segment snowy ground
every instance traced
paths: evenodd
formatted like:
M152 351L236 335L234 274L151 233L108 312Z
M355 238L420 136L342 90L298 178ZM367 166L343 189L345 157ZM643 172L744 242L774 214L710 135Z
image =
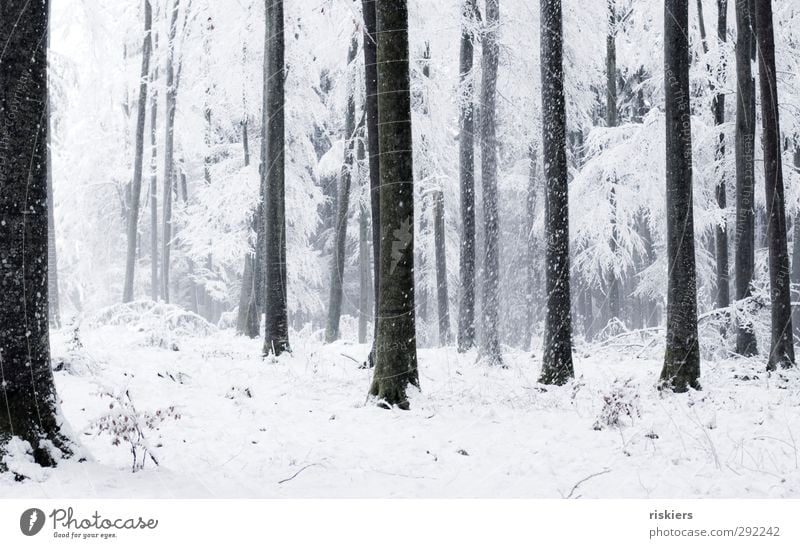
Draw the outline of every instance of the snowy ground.
M71 360L71 366L55 373L64 414L87 453L87 462L69 461L50 471L20 461L13 464L35 481L16 482L7 474L0 477L2 497L695 497L800 497L797 441L800 437L800 377L794 375L787 381L767 377L760 362L740 360L703 364L703 392L678 395L659 394L653 386L661 365L657 360L580 350L576 354L577 381L564 387L543 387L536 384L540 360L517 350L505 354L509 369L494 369L475 363L476 354L459 355L453 348L419 351L422 391L411 394L411 411L384 410L365 403L371 372L357 368L368 347L351 344L322 345L311 336L293 339L294 354L273 362L260 359L260 343L219 330L204 337L176 337L167 342L155 341L147 331L121 325L81 329L82 348L73 348L70 330L54 333L54 358ZM148 459L144 470L133 473L130 444L112 445L112 436L92 426L104 415L117 412L121 405L102 392L124 394L126 389L139 415L174 406L179 418L168 416L156 431L141 427L161 466ZM620 425L595 429L605 410L606 422L613 422L613 409L622 411Z

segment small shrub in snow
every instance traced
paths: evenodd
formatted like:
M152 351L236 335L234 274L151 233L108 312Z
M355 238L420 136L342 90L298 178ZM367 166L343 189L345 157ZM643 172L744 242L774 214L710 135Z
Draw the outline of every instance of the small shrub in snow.
M593 426L594 430L601 430L607 427L614 427L618 428L624 426L628 419L632 422L637 418L641 416L640 405L640 396L631 378L626 380L615 379L609 391L602 395L603 401L603 406L600 413Z
M118 446L124 442L129 445L132 456L132 473L144 469L148 456L157 467L159 463L148 443L144 432L157 430L167 419L180 420L180 415L174 406L148 411L137 411L127 390L123 393L117 393L111 390L102 390L99 395L113 400L109 403L109 412L95 420L89 427L87 434L95 433L96 435L107 434L111 436L113 445Z

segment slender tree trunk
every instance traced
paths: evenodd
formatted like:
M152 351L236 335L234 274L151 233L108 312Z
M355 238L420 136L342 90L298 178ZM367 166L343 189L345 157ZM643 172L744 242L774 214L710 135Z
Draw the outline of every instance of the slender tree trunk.
M474 132L475 128L474 111L473 61L474 57L473 30L477 8L475 0L464 0L459 63L461 93L460 102L459 171L462 228L459 272L461 281L458 326L458 351L463 353L475 345L475 229Z
M376 0L377 27L378 95L380 174L381 236L380 267L378 299L378 336L375 346L375 370L370 392L384 406L397 406L402 409L408 409L409 405L406 394L408 383L419 386L416 345L414 287L414 195L409 62L407 0Z
M755 219L754 174L755 126L756 121L755 106L755 85L751 67L755 44L752 23L752 1L737 1L735 5L737 25L736 63L737 69L736 134L735 146L736 166L736 210L735 267L735 285L737 305L741 313L749 308L746 301L751 297L751 285L754 275ZM755 333L751 322L739 312L737 319L736 353L745 356L753 356L757 354L757 349Z
M266 193L264 223L265 228L266 260L265 292L266 306L264 355L278 356L289 349L287 299L285 194L285 159L284 150L285 138L284 91L285 77L284 54L284 19L283 0L266 0L265 62L263 123L266 129L266 154L263 177Z
M800 290L800 212L795 214L793 224L793 245L791 282L795 289L795 294L792 300L795 302L800 301L800 296L797 295ZM795 135L794 167L796 172L800 175L800 135ZM793 310L792 319L795 335L800 336L800 306L793 306Z
M716 227L716 257L717 279L717 308L727 308L730 304L730 284L728 244L727 221ZM718 40L721 44L727 41L727 0L717 0L718 12L718 23L717 30ZM715 97L713 105L715 124L721 127L725 122L725 94L720 91ZM724 211L727 207L726 182L723 170L720 170L719 179L716 189L716 195L719 208ZM722 161L725 156L725 137L724 132L720 130L717 154L718 161Z
M434 206L434 233L436 268L439 339L440 346L448 346L452 341L452 334L450 324L449 302L447 273L444 195L443 191L439 190L433 194Z
M773 24L772 0L758 0L755 7L755 32L757 43L762 122L764 157L770 280L771 310L771 342L768 369L793 367L795 361L791 309L791 294L789 260L786 235L787 231L785 197L782 167L782 141L780 127L778 94L776 78L775 50Z
M150 145L151 149L150 172L150 206L151 244L151 297L153 301L158 301L159 295L159 288L158 265L159 261L158 238L158 216L157 173L157 118L158 96L157 89L155 84L158 77L158 66L157 62L152 74L150 94ZM157 51L158 43L158 35L154 34L154 51Z
M253 339L259 337L260 323L260 318L257 295L257 270L256 253L248 252L245 256L245 260L237 319L237 332ZM250 165L250 156L247 112L242 121L242 136L245 167ZM253 217L252 226L254 232L258 234L258 213Z
M47 153L48 135L47 110L48 92L47 71L48 1L4 0L0 5L0 43L4 44L0 61L0 189L0 328L2 381L0 391L3 411L0 415L0 473L8 468L2 457L9 452L9 444L17 444L13 451L26 451L20 441L27 442L34 462L43 466L53 466L60 458L72 455L72 445L61 431L62 423L50 360L48 317L48 236Z
M616 32L617 22L615 0L608 0L608 26L606 58L606 127L614 127L618 126L617 89ZM609 311L612 319L621 319L620 281L616 272L613 268L609 277ZM612 236L610 243L611 253L616 257L618 245L617 207L616 192L617 180L611 180L610 195Z
M566 152L566 121L563 77L562 11L561 0L542 0L540 4L541 18L541 53L543 137L543 154L545 189L546 287L547 299L544 350L540 382L547 384L563 384L573 377L570 280L569 251L568 180Z
M487 30L483 36L482 59L482 99L481 126L482 137L481 146L481 167L483 192L484 236L485 255L484 260L484 288L482 310L483 345L480 350L490 365L503 365L499 339L499 224L497 188L496 93L499 48L497 42L497 35L499 24L499 0L486 0L486 20Z
M165 123L164 164L162 217L161 296L166 303L170 303L170 256L172 233L172 190L174 182L174 124L176 108L177 86L175 79L174 61L178 14L180 0L174 0L171 13L167 47L166 74L166 93L165 97L166 113Z
M531 341L534 333L534 325L536 321L536 307L537 295L540 282L536 266L539 256L534 230L534 226L539 190L539 181L537 159L537 144L532 144L530 148L530 171L526 204L527 205L525 227L526 257L526 325L524 346L525 350L530 350Z
M344 154L344 159L340 178L341 182L338 193L334 248L332 256L328 315L325 333L325 339L328 344L340 338L339 330L343 293L343 282L345 263L349 201L352 177L355 167L354 163L356 135L355 88L351 82L349 86L349 91L345 117ZM352 64L358 52L358 39L354 36L351 40L347 61L347 67Z
M150 57L152 46L151 28L152 24L152 11L150 1L144 0L144 34L139 95L137 106L137 121L135 143L134 171L131 189L131 197L128 214L126 267L123 294L123 302L129 302L133 300L134 292L134 280L136 260L140 198L141 194L143 163L144 136L146 116Z
M373 339L373 346L369 354L366 365L370 367L374 366L375 354L375 345L377 340L378 326L378 303L380 256L380 198L379 194L380 180L380 164L378 119L377 42L376 27L377 21L375 0L362 0L364 27L363 45L365 64L365 88L366 94L365 107L366 111L369 165L371 218L372 224L374 304Z
M687 391L689 386L699 390L700 360L697 323L696 280L693 213L691 112L690 103L689 68L690 61L688 37L688 0L665 0L665 25L664 36L666 145L667 245L668 283L667 306L667 330L665 359L660 378L661 386L677 392Z
M361 202L359 212L359 261L360 283L359 310L359 326L358 339L360 344L365 344L367 335L367 325L372 314L371 305L372 286L371 265L368 235L369 225L369 216L365 202ZM364 134L363 117L360 133L361 137L358 141L357 156L357 164L361 166L365 158ZM359 168L360 180L361 185L369 184L367 180L361 176L362 172Z

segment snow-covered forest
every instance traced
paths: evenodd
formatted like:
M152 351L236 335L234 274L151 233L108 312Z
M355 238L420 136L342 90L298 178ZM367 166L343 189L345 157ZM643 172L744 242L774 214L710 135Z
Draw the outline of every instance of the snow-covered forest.
M2 496L95 497L800 497L800 381L793 344L800 333L800 3L796 0L224 0L4 0L0 5L0 407L0 486Z

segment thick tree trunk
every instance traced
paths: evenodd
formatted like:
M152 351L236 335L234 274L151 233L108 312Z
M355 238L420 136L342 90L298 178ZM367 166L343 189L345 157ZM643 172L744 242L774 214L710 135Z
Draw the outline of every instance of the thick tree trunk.
M374 366L375 354L375 345L377 340L378 324L377 318L380 260L380 197L379 193L380 179L379 131L378 126L377 42L376 27L377 21L375 0L362 0L364 27L363 45L365 65L365 89L366 97L365 101L369 163L371 217L372 225L373 265L374 305L373 332L373 345L365 365Z
M147 94L149 74L149 67L152 44L151 28L152 24L152 11L150 1L144 0L144 34L140 80L139 96L137 106L137 120L135 144L134 171L131 188L131 196L128 213L126 267L123 294L123 302L129 302L133 300L134 292L134 282L138 233L138 226L143 166L144 137L147 103Z
M789 260L786 235L787 231L785 197L782 167L782 140L780 128L778 92L777 88L773 23L772 0L760 0L755 3L755 32L757 43L762 122L765 176L765 191L767 210L767 225L769 258L771 309L771 344L768 365L769 370L792 367L795 361L791 309L791 294Z
M177 86L175 79L174 60L178 13L180 0L174 0L171 13L167 47L166 74L166 93L165 98L166 116L165 120L164 167L162 207L162 242L161 265L161 296L165 303L170 303L170 256L172 233L172 192L174 181L174 123L176 110Z
M482 314L483 345L480 349L482 355L490 365L503 365L500 347L499 332L499 228L497 185L496 99L496 92L499 49L497 41L497 34L499 26L499 0L486 0L486 20L487 30L483 37L482 58L481 167L483 192L484 236L484 267Z
M748 307L746 302L751 296L754 273L755 221L754 172L755 130L756 117L755 110L755 85L751 67L755 43L752 24L752 0L750 1L737 1L735 5L737 25L736 62L737 68L736 135L735 143L736 181L735 288L739 308L744 312ZM752 356L757 354L756 338L752 324L739 314L737 320L736 353L745 356Z
M345 259L349 203L352 175L356 166L354 162L356 137L355 85L348 85L349 91L345 117L344 156L340 179L341 183L338 194L334 246L331 262L330 290L327 322L325 332L325 339L328 344L340 338L339 328L343 295L343 281L345 266ZM347 58L347 67L352 64L358 52L358 39L353 36Z
M380 266L377 314L378 336L375 346L375 368L370 394L378 398L381 405L408 409L409 405L406 394L408 383L419 386L416 345L414 287L414 195L409 63L407 0L377 0L376 5L377 22L378 112L380 167Z
M461 91L460 104L459 177L461 200L460 204L462 227L459 272L461 282L458 325L458 351L463 353L475 345L475 229L474 132L475 128L474 111L473 61L474 57L473 32L472 28L477 10L475 0L465 0L463 8L459 66Z
M693 212L691 111L690 105L689 66L690 62L688 36L688 0L665 0L665 25L664 36L666 144L667 246L668 281L666 354L659 385L677 392L687 391L689 386L699 390L700 360L697 324L696 279Z
M543 119L543 155L545 190L546 288L547 300L544 349L540 382L547 384L563 384L573 377L570 280L569 250L568 179L566 152L566 121L563 76L562 11L561 0L542 0L540 4L541 28L542 113Z
M263 123L266 133L266 156L264 164L263 177L266 194L264 213L266 274L264 282L266 303L264 355L279 355L289 350L287 296L285 195L285 123L284 106L285 102L284 29L284 19L283 0L266 0L265 58Z
M16 444L16 451L25 450L21 442L29 442L33 460L39 465L50 466L72 453L72 444L61 432L62 424L50 361L48 322L48 165L47 156L48 133L47 112L48 91L47 72L48 1L31 2L19 0L4 0L0 5L0 43L4 44L0 62L0 187L0 328L2 382L0 388L3 411L0 415L0 472L5 471L6 465L2 457L9 452L8 444Z

